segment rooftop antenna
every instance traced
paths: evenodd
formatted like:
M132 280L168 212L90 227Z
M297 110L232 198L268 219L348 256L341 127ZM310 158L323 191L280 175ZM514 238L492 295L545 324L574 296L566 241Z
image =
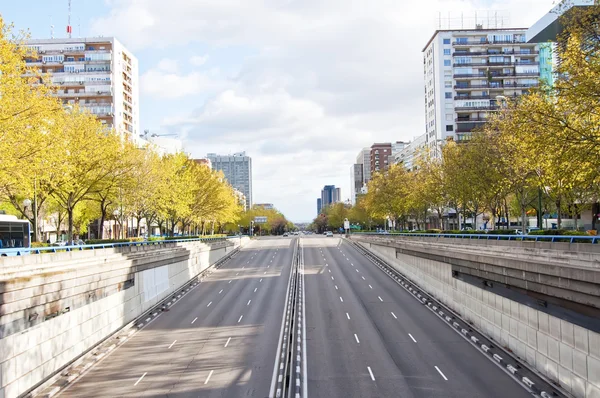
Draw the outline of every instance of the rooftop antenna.
M68 22L66 31L67 31L69 39L70 38L72 38L72 34L71 17L71 0L68 0Z

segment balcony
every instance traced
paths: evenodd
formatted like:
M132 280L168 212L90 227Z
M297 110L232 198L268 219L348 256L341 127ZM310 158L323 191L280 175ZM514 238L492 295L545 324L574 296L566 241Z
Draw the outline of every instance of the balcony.
M483 124L480 124L476 126L470 128L461 126L459 125L456 130L456 133L468 133L474 131L479 128L483 126Z
M490 99L490 95L462 95L460 96L456 96L455 95L454 100L476 99Z
M529 43L513 40L501 41L503 40L492 41L486 40L479 41L475 40L471 41L456 41L452 42L452 46L467 46L488 45L526 45Z
M514 76L523 77L537 77L540 75L539 71L535 72L518 72L514 74Z
M454 120L458 123L484 123L488 121L488 118L480 117L458 117Z
M113 95L111 91L86 92L72 93L67 93L59 91L57 91L54 95L61 98L70 97L68 98L87 97L85 98L92 97L109 97Z
M512 55L533 56L538 55L540 51L534 50L520 50L498 51L482 51L472 52L461 50L456 50L451 56L480 56L497 55L501 56L502 55Z
M488 105L490 106L470 107L455 107L455 111L457 112L466 111L494 111L498 109L499 109L499 107L495 105Z
M480 74L455 74L454 73L453 78L457 79L468 78L487 78L487 75L483 73L478 73Z

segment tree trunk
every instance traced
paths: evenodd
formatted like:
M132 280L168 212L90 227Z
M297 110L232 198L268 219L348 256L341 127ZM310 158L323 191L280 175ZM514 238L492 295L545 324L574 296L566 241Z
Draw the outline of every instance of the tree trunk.
M561 202L561 198L559 198L556 200L557 210L557 228L560 229L562 228L562 221Z
M101 212L101 217L99 223L99 239L104 239L104 230L105 216L105 212L103 209Z
M73 243L73 226L74 222L73 217L73 212L74 210L70 205L67 210L68 222L68 245L72 245Z

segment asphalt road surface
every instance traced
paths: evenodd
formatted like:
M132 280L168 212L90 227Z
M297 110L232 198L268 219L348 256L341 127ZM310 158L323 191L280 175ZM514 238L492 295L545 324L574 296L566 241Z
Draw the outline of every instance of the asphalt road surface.
M214 272L173 306L158 317L62 393L61 397L248 397L268 397L272 379L286 291L293 254L292 239L273 238L253 241L222 267Z
M336 237L309 236L300 238L304 255L304 286L306 355L303 397L457 397L504 397L519 398L531 395L351 246ZM294 240L282 237L254 240L221 268L213 273L167 311L158 317L60 394L64 397L268 397L272 383L287 286L291 268Z
M531 397L529 393L502 371L351 246L338 238L315 237L301 240L304 248L306 310L308 397L454 397L458 398L475 397Z

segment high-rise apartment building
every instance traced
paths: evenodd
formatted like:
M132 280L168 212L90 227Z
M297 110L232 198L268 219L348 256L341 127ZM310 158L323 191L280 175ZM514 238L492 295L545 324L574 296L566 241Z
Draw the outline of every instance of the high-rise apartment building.
M317 198L317 215L321 214L322 206L322 200L321 198Z
M245 152L241 152L230 155L218 155L214 153L207 154L206 158L210 161L213 170L217 170L222 171L226 179L232 187L243 193L246 199L248 208L251 208L253 203L252 194L252 161L251 157L247 156Z
M389 157L392 153L392 143L374 143L370 149L370 167L371 173L381 171L386 171L389 165Z
M350 170L351 178L351 196L350 200L352 205L355 205L357 201L357 197L361 194L361 190L364 184L363 164L353 164Z
M141 132L139 126L139 81L138 62L135 56L113 37L97 37L95 38L66 38L29 40L26 44L37 51L37 58L26 59L28 65L37 67L43 74L48 74L43 83L54 84L57 88L56 95L66 104L77 104L97 116L102 123L120 133L129 136L134 140L138 139Z
M441 144L448 139L460 141L469 139L472 131L486 122L490 112L498 109L501 97L515 97L538 85L540 73L539 62L539 48L537 44L527 43L525 38L526 29L484 29L480 25L475 29L445 30L437 30L423 49L424 63L426 125L426 142L433 155L438 156Z
M367 183L371 178L371 163L370 165L371 148L367 147L361 150L357 156L356 160L356 164L361 164L363 167L363 185Z

